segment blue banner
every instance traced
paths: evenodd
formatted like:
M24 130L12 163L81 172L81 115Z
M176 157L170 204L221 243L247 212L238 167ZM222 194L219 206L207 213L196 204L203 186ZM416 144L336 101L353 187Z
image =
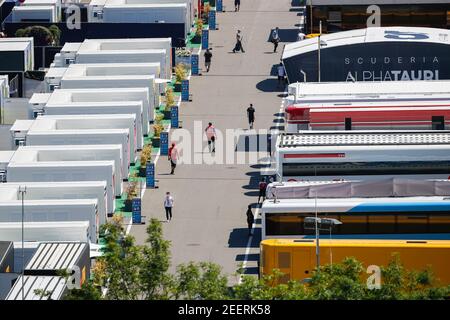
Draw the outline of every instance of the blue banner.
M141 199L139 198L133 198L132 201L132 223L135 224L140 224L142 223L141 206Z
M182 101L189 101L189 80L182 80L182 88L181 95Z
M169 136L168 132L161 132L160 137L160 155L168 155L169 141Z
M147 161L146 168L146 188L155 188L155 167L154 163L148 162Z
M172 106L171 109L171 127L174 128L178 128L179 126L179 117L178 106Z
M199 55L195 54L194 53L191 57L191 67L192 75L198 75L199 73Z
M216 0L216 9L218 12L222 12L223 10L223 0Z
M204 50L208 48L209 46L209 30L207 29L203 29L202 32L202 49Z
M212 30L216 30L216 11L214 10L210 10L208 15L208 19L209 29Z

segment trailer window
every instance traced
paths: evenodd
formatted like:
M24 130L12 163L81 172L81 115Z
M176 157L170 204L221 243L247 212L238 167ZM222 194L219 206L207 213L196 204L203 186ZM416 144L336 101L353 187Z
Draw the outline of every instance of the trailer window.
M283 163L283 175L288 177L293 176L330 176L337 175L341 176L350 175L376 175L399 174L447 174L450 170L450 161L405 161L401 162L367 162L323 163Z

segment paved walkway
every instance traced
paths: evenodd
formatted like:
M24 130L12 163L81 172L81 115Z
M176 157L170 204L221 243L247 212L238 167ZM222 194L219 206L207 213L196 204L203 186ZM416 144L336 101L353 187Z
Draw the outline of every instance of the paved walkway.
M273 53L273 46L268 40L272 29L279 26L281 41L295 41L297 16L296 12L289 12L291 0L242 0L241 11L235 14L232 0L224 0L226 9L234 12L218 13L219 30L210 32L210 46L213 50L212 66L210 72L194 78L191 82L193 102L182 104L180 118L183 122L184 128L193 133L194 121L202 121L203 130L210 120L218 129L225 131L226 128L247 128L246 109L250 102L254 104L256 111L255 129L268 129L277 124L275 118L279 112L282 88L276 88L277 82L273 66L279 62L283 44L279 46L278 53ZM259 172L257 166L232 164L224 165L179 165L174 176L169 175L170 167L166 157L161 157L157 165L157 179L159 179L159 189L147 191L143 199L143 215L166 220L162 205L165 192L170 191L175 199L175 203L172 222L164 223L164 233L166 238L172 241L172 261L174 265L190 261L210 261L220 264L225 272L229 274L232 280L237 278L231 275L237 270L238 264L244 261L248 242L246 218L245 213L248 205L252 203L255 211L258 191ZM250 244L248 255L247 273L257 274L257 264L260 236L258 229ZM232 54L237 28L243 31L245 53ZM145 226L133 226L130 233L142 244L145 240Z

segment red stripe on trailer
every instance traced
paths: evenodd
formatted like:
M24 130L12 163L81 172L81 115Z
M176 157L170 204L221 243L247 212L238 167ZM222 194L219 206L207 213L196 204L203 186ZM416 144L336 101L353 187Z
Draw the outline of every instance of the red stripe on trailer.
M284 154L284 158L286 159L299 158L343 158L345 157L345 153L317 153L313 154Z

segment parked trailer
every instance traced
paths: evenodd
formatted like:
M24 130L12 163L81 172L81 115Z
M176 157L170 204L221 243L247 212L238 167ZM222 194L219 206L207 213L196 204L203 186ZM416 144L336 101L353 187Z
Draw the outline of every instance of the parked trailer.
M99 224L99 220L97 208L97 200L93 199L66 199L62 200L28 200L24 202L25 222L40 222L63 221L89 221L90 227L90 233L92 242L96 243L98 239ZM22 205L21 201L0 201L0 222L22 222Z
M355 180L400 177L413 177L433 179L447 179L450 174L450 131L303 131L297 134L282 134L278 137L275 155L276 161L276 173L279 180L329 180L338 179Z
M67 221L45 222L24 222L24 241L40 242L47 241L71 241L88 242L92 241L90 233L89 221ZM9 239L11 241L22 241L22 222L0 222L0 241L5 241Z
M346 257L354 257L363 264L364 268L374 265L379 266L387 266L393 258L392 254L397 252L404 268L408 270L422 271L430 268L440 285L446 285L450 284L450 241L431 241L379 240L328 240L322 239L320 243L320 261L322 265L333 263L341 263ZM272 239L262 241L260 245L260 275L270 275L275 267L285 274L281 281L296 280L302 280L310 278L316 266L316 240L294 239ZM332 253L332 262L330 259Z
M286 131L290 133L294 133L300 130L414 130L439 130L450 129L450 99L449 101L435 102L428 101L426 102L400 102L366 103L362 104L350 103L320 104L297 104L291 105L285 108Z
M55 23L59 22L58 20L58 15L56 7L48 5L50 6L18 6L14 7L11 13L11 23L37 22Z
M134 144L131 140L135 140L134 135L134 127L127 126L123 123L123 119L116 116L108 117L109 123L104 117L101 121L96 121L95 117L89 116L79 117L81 116L67 116L63 117L39 116L32 124L29 128L26 134L25 145L70 145L103 144L121 144L123 153L122 158L130 163L134 163L136 158L136 151ZM106 122L107 128L103 128L97 122Z
M421 81L408 81L406 86L404 81L381 81L359 82L331 82L309 83L305 82L292 84L288 86L288 98L285 100L287 104L300 103L347 103L386 102L394 100L397 102L402 101L435 101L450 100L450 80Z
M95 103L103 103L103 105L113 105L118 102L125 102L129 103L138 101L142 102L143 108L142 112L143 118L143 132L144 136L148 134L149 130L149 121L153 120L154 116L154 111L146 88L107 88L105 89L62 89L54 91L49 98L44 108L44 109L47 114L47 109L52 106L82 106L87 104L95 106Z
M34 70L34 37L12 37L10 38L0 38L0 71L5 72L31 71Z
M107 215L114 213L114 208L108 207L108 202L107 185L105 181L85 181L55 182L26 182L15 183L0 183L0 200L21 200L20 195L18 191L19 187L27 188L26 200L36 200L69 199L97 199L98 203L99 220L100 224L106 223Z
M143 119L143 115L142 111L143 107L142 101L119 101L117 102L100 102L78 103L59 105L46 105L44 111L45 115L55 116L56 115L60 116L69 115L101 115L118 114L133 114L136 118L136 149L141 150L144 145L144 136L143 131L148 132L148 124ZM133 142L132 138L131 142Z

